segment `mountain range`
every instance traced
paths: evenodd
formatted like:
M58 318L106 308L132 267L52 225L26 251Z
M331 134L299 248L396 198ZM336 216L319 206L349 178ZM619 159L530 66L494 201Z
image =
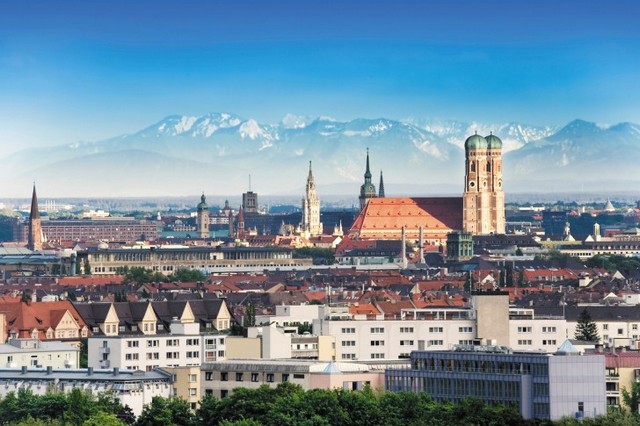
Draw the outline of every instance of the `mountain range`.
M250 188L259 194L302 195L310 160L320 196L324 194L357 196L363 177L366 153L369 148L374 184L378 185L379 173L383 170L387 195L461 194L464 174L464 140L473 133L498 135L504 142L504 179L506 192L545 192L631 190L640 183L640 171L635 167L640 157L640 126L628 122L607 127L576 119L563 127L525 125L521 123L489 124L449 120L435 121L412 119L394 120L383 118L340 121L327 117L307 117L290 114L277 124L266 124L227 113L212 113L198 117L173 115L137 132L104 140L22 150L0 160L0 180L10 183L2 188L2 197L28 197L31 181L37 182L39 193L49 197L76 196L111 197L208 194L223 195L239 194Z

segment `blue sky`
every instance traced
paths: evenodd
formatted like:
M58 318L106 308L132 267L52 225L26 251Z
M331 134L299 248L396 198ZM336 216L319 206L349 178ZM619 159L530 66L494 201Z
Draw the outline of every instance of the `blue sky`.
M640 123L640 26L635 21L640 14L640 1L597 2L544 0L530 1L266 1L18 1L0 0L0 156L24 147L100 139L138 130L171 114L199 115L209 112L230 112L262 122L277 122L288 112L304 115L326 115L345 120L357 117L429 118L561 125L576 117L603 123L626 121Z

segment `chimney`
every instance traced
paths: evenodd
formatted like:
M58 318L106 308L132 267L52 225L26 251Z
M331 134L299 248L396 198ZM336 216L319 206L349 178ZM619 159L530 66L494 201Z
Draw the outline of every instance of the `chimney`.
M119 374L119 369L118 367L114 367L113 370L113 375L116 376Z
M52 366L47 366L46 369L46 373L47 375L51 375L52 373Z
M22 366L21 373L21 374L25 375L23 374L27 374L28 370L28 367L26 366Z
M401 258L402 263L402 267L405 268L407 267L406 250L406 237L405 226L402 226L401 231L401 254L402 260Z
M427 262L425 262L424 253L424 243L423 226L419 226L419 263L423 264Z
M93 374L93 367L88 367L87 371L87 375L90 376L94 375Z

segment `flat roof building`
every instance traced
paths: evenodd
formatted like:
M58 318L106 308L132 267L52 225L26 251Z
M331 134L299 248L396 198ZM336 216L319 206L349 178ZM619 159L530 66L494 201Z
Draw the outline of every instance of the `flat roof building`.
M553 355L531 352L515 353L505 346L461 346L451 351L415 351L410 354L411 369L388 369L385 375L385 388L392 391L425 392L437 402L448 401L456 402L469 397L476 398L488 404L502 404L517 407L523 418L557 420L564 416L577 417L593 417L607 414L605 386L605 357L575 355L570 353Z

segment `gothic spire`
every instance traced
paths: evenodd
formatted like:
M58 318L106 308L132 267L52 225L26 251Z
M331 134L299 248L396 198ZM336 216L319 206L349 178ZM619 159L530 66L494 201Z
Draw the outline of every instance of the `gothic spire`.
M36 187L34 182L33 188L32 197L31 203L30 216L29 215L30 220L36 219L40 219L40 217L38 203L36 192Z
M366 170L364 176L366 181L368 178L369 182L372 176L370 171L369 160L369 150L367 147L366 165Z
M379 192L379 193L378 197L383 198L385 197L385 193L383 179L383 173L381 169L380 173Z

